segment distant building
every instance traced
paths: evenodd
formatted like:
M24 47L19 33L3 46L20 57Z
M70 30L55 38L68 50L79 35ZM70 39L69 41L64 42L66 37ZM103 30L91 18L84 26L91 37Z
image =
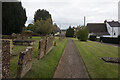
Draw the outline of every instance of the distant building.
M120 0L118 3L118 20L120 23Z
M120 23L117 21L112 21L110 22L106 22L108 33L109 31L110 37L118 37L119 34L120 36Z
M120 23L117 21L106 21L103 23L88 23L87 26L89 31L89 35L96 35L100 37L100 36L107 37L118 37L120 34Z
M65 35L66 33L66 29L62 29L61 32L62 35Z
M95 35L100 37L101 36L105 35L109 35L106 24L104 23L88 23L87 26L89 31L89 35Z

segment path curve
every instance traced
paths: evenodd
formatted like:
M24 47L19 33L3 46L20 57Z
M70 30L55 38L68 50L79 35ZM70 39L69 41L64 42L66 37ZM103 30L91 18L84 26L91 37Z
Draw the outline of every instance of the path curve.
M88 75L88 73L87 72L84 64L76 47L73 41L74 40L68 39L68 41L65 49L63 53L57 68L54 74L53 78L89 78Z

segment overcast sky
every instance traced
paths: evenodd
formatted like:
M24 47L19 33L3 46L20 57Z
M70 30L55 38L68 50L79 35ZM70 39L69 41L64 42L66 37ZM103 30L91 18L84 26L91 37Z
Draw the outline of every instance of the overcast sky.
M26 8L27 15L28 19L26 23L26 25L32 22L33 20L35 11L37 11L39 9L45 9L50 12L50 13L52 16L53 21L58 24L58 25L61 29L65 29L69 27L70 25L72 26L83 25L83 20L85 15L86 17L86 23L92 23L99 22L101 23L105 21L103 20L118 20L118 1L120 0L21 0L22 2L23 7Z

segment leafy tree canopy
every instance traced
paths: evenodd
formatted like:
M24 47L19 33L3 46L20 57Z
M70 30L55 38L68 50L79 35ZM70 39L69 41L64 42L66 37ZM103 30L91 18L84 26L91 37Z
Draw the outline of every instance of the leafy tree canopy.
M35 28L34 24L30 23L27 27L27 30L32 30L30 31L35 32Z
M71 25L68 30L67 28L66 35L66 37L73 37L74 35L74 30L75 29L71 28Z
M50 18L46 20L37 20L34 24L35 28L35 32L40 34L44 36L51 33L53 28L53 25L50 23L52 23Z
M39 21L42 20L46 20L51 18L51 14L46 10L42 9L43 10L39 9L35 12L34 19L35 23L38 19Z
M77 38L82 41L87 41L88 39L88 35L89 31L88 33L88 28L84 26L83 26L81 27L80 27L76 33L77 34Z
M56 23L53 25L53 32L58 33L56 32L60 32L60 28L58 27Z
M9 35L13 33L19 33L23 30L21 29L26 25L24 25L27 19L26 15L26 11L22 6L21 2L3 2L2 5L2 34L7 35Z

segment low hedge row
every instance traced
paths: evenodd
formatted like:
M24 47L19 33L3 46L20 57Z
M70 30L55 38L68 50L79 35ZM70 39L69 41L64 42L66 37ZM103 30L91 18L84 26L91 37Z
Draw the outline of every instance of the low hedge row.
M97 36L95 35L90 35L89 38L89 40L93 41L97 41Z
M107 37L100 37L100 41L101 41L105 43L109 43L118 44L120 43L120 38L118 37L119 38Z

